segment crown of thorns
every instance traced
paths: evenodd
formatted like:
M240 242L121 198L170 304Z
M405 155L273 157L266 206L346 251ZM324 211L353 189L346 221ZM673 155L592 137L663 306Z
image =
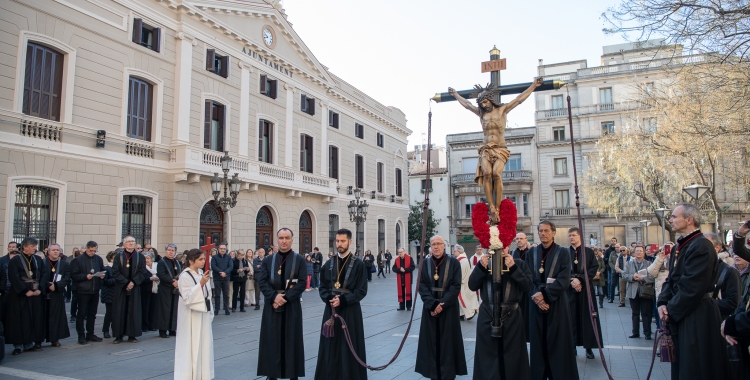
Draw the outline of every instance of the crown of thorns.
M486 87L482 87L482 86L478 84L474 86L474 89L477 90L477 103L481 103L484 99L488 99L494 101L494 100L499 92L499 90L493 83L488 83Z

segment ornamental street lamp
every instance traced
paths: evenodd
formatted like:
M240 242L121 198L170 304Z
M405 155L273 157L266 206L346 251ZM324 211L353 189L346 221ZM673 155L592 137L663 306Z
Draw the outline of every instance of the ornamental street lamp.
M215 201L222 209L225 213L236 205L237 201L237 196L240 189L241 181L238 177L238 173L235 173L233 177L229 180L228 175L232 159L229 155L227 151L225 151L225 155L220 159L222 170L224 174L223 179L219 177L218 173L214 173L214 176L211 180L212 193ZM220 198L219 197L223 184L224 195ZM226 193L229 188L229 195Z
M655 210L654 210L656 215L660 218L661 222L662 232L662 245L666 244L665 235L665 218L669 215L671 210L666 208L660 208Z
M638 241L639 232L642 228L643 227L636 226L635 227L631 227L631 229L635 232L636 236L635 240Z
M642 237L643 242L644 246L648 244L648 226L653 222L649 220L643 220L639 222L644 231ZM644 250L645 252L645 247Z
M359 234L360 224L366 222L366 216L368 209L368 205L366 200L359 201L362 194L361 189L357 188L353 190L355 200L350 201L348 208L349 213L351 222L355 222L356 226L356 230L355 243L356 251L360 251L359 242Z
M709 188L708 186L707 186L695 184L683 188L682 190L690 196L694 202L698 203L697 202L706 192Z

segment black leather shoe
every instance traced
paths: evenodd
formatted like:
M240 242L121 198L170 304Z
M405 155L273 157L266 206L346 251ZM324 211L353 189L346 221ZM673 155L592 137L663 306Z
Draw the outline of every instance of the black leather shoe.
M225 315L230 315L230 311L229 310L225 310Z
M608 300L608 303L613 303L613 300Z
M12 355L20 355L22 352L22 350L18 348L17 348L13 350Z
M236 312L236 308L232 308L231 311L232 312Z
M593 351L591 349L587 349L586 351L586 355L587 359L594 359L595 357Z
M136 343L139 341L136 338L132 337L128 339L128 342L131 343Z
M645 338L645 340L652 340L652 339L651 335L646 335Z
M258 305L256 305L254 309L255 310L260 310L260 306Z
M627 305L623 304L619 304L618 307L624 307Z
M247 311L244 309L240 309L240 312L244 312L243 313Z
M79 336L78 341L79 344L83 345L87 344L87 341L85 337L83 336Z
M69 320L70 323L74 323L76 322L76 318L75 316L71 316Z
M118 344L123 342L122 338L115 338L113 342L113 344Z
M628 337L629 338L640 338L640 335L636 334L634 334Z
M407 308L407 311L411 311L411 308Z
M171 337L175 337L176 335L176 331L169 331L169 334Z
M169 336L165 333L161 333L158 335L162 338L168 338Z
M104 332L103 334L103 338L111 338L111 336L109 332Z
M91 335L87 335L86 338L88 341L99 342L101 342L103 339L93 334L89 334Z

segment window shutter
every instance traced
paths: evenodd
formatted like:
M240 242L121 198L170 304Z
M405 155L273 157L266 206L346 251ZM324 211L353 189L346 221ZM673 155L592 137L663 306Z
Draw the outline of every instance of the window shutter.
M26 60L23 100L22 111L25 114L30 114L31 107L32 81L34 69L34 54L35 48L33 44L27 45Z
M304 163L305 153L304 148L305 150L305 135L301 133L300 138L300 171L305 171L305 167Z
M308 169L307 167L309 173L313 173L313 166L314 168L313 161L313 152L314 150L313 139L310 135L306 137L307 143L306 141L307 147L307 157Z
M221 105L217 105L216 107L218 115L217 115L219 127L218 136L217 147L217 151L224 152L225 130L225 106Z
M161 31L161 28L154 28L152 32L153 33L152 38L153 40L152 45L152 49L156 52L160 52Z
M382 185L383 165L382 163L378 163L377 166L377 188L378 192L382 193L383 187Z
M333 118L333 111L329 110L329 116L328 114L329 120L329 126L333 126L334 125Z
M266 121L267 128L268 134L268 163L273 163L273 137L274 139L273 132L273 125L269 122Z
M132 43L133 42L139 44L141 43L142 33L142 19L138 18L134 18L133 27Z
M208 100L205 103L205 107L204 130L204 149L210 149L210 139L211 119L212 105L212 101Z
M311 99L308 99L309 104L308 105L308 113L313 116L315 115L315 109L316 111L315 103L315 99L313 98L309 98Z
M50 119L57 121L60 121L60 116L62 86L63 66L63 55L58 53L54 55L55 61L52 66L54 69L52 83L53 86L51 90L51 104Z
M271 90L271 96L269 96L273 99L276 99L277 97L277 85L278 81L276 80L272 80L271 82L270 80Z
M301 94L300 108L302 112L307 112L307 98L305 94Z
M210 71L214 71L215 51L214 49L207 49L206 54L206 70Z
M267 76L265 75L260 75L260 93L265 95L267 92Z
M147 97L145 100L145 115L143 115L145 118L145 137L144 135L146 141L152 141L152 121L153 111L152 113L153 105L153 85L147 85Z
M263 120L259 120L258 147L258 160L262 162L263 162L263 138L265 134L265 124Z
M338 129L339 127L339 114L337 113L335 114L334 115L334 127Z
M222 66L221 71L221 76L225 78L228 78L230 70L229 66L230 62L230 56L226 56L221 58Z

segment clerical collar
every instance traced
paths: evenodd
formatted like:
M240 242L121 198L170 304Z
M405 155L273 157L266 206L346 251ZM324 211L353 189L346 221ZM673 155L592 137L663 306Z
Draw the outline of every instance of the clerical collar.
M351 254L351 252L347 251L342 257L342 254L340 252L338 253L337 254L338 257L342 259L345 259L347 256Z
M681 237L677 239L677 243L681 245L682 245L682 243L693 238L695 236L701 233L700 229L695 229L697 230L694 230L688 234Z
M286 252L279 251L278 253L284 256L286 256L292 252L292 250L290 250Z

